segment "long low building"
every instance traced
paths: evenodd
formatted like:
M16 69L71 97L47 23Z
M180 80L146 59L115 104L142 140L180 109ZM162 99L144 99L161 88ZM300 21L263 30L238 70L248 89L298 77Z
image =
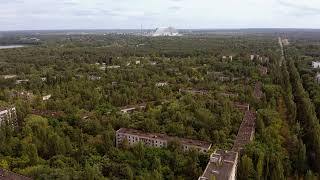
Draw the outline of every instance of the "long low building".
M238 157L238 152L230 151L226 151L218 149L212 154L211 154L209 162L203 174L197 179L200 180L209 180L213 179L218 180L235 180L236 178L237 165Z
M133 129L121 128L116 133L116 146L118 147L125 139L128 141L129 145L133 145L139 142L143 142L145 145L153 147L167 147L169 142L172 141L178 140L181 144L183 150L186 151L191 149L195 149L199 151L204 153L208 152L211 147L211 143L203 141L189 139L173 137L165 135L166 134L152 133L147 133L137 130Z
M234 143L233 149L231 150L240 152L244 149L245 145L246 145L252 141L254 137L255 131L256 112L250 111L246 111L242 122L239 129L238 134Z
M218 180L235 180L236 178L238 158L239 153L241 153L245 146L253 140L255 131L256 112L248 110L250 108L249 105L238 103L234 105L241 110L245 111L244 117L239 129L232 151L216 150L212 155L211 153L210 159L204 172L197 180L209 180L213 179Z

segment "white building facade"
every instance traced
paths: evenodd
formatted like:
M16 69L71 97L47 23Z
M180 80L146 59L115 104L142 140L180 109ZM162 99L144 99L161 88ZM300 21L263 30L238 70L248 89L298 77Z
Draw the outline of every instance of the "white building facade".
M11 107L7 108L0 108L0 125L5 122L8 121L12 121L12 122L16 121L17 117L16 112L16 108L14 107Z
M194 140L181 138L171 137L163 134L149 133L145 133L141 131L133 129L120 128L116 133L116 146L119 147L124 140L127 140L129 145L131 146L141 142L148 146L161 148L163 147L167 147L169 142L172 141L176 140L180 142L181 144L181 148L185 151L192 149L198 150L198 151L203 153L207 153L211 147L211 144L207 142L203 141Z

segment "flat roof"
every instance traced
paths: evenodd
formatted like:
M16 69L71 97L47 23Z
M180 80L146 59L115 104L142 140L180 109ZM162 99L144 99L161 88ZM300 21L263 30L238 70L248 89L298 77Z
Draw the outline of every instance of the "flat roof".
M178 140L183 144L191 145L193 146L197 146L208 149L211 147L211 143L204 141L190 139L174 137L163 134L157 133L146 133L142 131L134 129L122 128L121 128L116 132L121 133L123 133L140 136L143 137L154 139L159 139L168 141L177 139Z
M230 178L233 168L235 165L236 162L237 164L238 153L233 151L226 151L219 149L212 154L210 158L215 158L217 158L217 162L212 162L211 159L210 160L202 176L200 177L204 177L210 180L213 177L217 178L215 179L218 180L227 180Z
M243 121L240 126L238 133L238 134L234 143L233 149L231 150L235 151L238 151L243 149L246 144L250 143L253 137L252 138L254 130L255 132L255 127L256 113L252 111L246 111L246 112L244 116Z
M129 105L121 107L120 106L120 110L124 110L134 108L141 108L141 107L145 108L148 103L152 104L153 103L156 101L151 101L149 102L144 102L139 104Z
M253 96L258 99L262 98L263 94L262 89L262 83L260 82L258 82L255 84Z

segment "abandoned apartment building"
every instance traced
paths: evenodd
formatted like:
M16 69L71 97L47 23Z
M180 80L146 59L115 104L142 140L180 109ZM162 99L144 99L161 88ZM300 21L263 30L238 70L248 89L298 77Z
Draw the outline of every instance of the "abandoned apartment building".
M254 137L255 130L256 112L250 110L250 105L245 103L235 102L234 107L244 112L244 117L239 129L235 142L231 151L227 151L219 149L214 152L211 156L206 168L202 175L197 180L209 180L213 179L218 180L236 180L236 176L238 160L238 157L246 145L252 141Z
M16 112L16 108L14 107L0 107L0 124L6 121L8 122L9 121L14 122L17 118Z
M211 143L203 141L189 139L174 137L168 136L164 134L154 133L147 133L137 130L133 129L121 128L116 133L116 146L119 147L119 146L125 139L128 141L129 145L133 145L139 142L143 142L145 145L153 147L167 147L169 142L177 140L181 143L182 150L186 151L191 149L195 149L200 152L204 153L208 152L211 147Z
M237 167L238 157L238 152L221 150L220 148L210 155L210 159L208 164L207 165L205 170L202 175L197 179L200 180L210 180L213 178L216 180L235 180L236 178Z
M256 116L255 112L249 111L248 109L245 113L242 124L241 123L240 128L232 149L231 151L227 151L219 149L214 152L211 156L206 168L202 175L197 180L210 180L213 178L216 180L235 180L236 178L237 167L238 161L238 157L241 152L245 146L247 144L252 141L254 136L255 130L255 122Z

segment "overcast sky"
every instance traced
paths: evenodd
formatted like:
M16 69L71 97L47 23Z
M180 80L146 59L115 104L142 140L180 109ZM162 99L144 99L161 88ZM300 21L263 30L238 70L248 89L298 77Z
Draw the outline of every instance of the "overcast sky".
M42 29L112 29L119 28L123 29L128 28L140 28L140 23L145 28L153 28L167 26L172 26L178 28L284 28L320 28L320 0L215 0L0 0L0 30L19 30Z

